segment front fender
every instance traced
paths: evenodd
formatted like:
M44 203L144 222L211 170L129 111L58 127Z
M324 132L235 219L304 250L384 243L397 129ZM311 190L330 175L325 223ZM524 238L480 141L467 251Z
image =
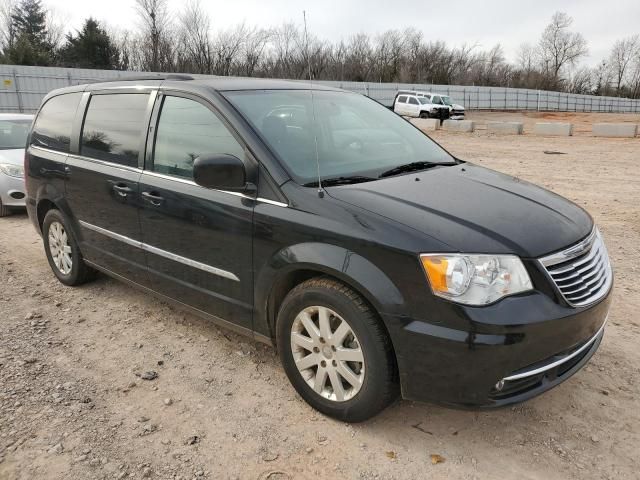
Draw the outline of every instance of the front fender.
M273 337L273 321L278 313L269 310L269 301L274 291L282 280L295 272L312 271L332 276L350 286L364 296L371 305L380 313L396 312L404 303L403 295L385 273L370 261L353 251L335 245L313 242L308 242L285 247L272 256L256 274L255 291L255 299L256 315L254 321L254 329L257 333Z

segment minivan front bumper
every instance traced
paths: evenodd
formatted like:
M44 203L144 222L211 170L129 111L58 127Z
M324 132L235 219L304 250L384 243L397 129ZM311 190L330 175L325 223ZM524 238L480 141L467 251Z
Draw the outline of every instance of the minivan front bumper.
M446 307L439 309L438 324L396 316L383 316L392 338L398 363L403 398L412 400L429 401L449 406L465 408L486 408L503 406L523 401L547 391L570 377L585 365L600 345L611 300L611 289L599 303L586 308L577 309L555 303L551 298L537 291L508 298L487 307L468 307L449 303ZM466 331L450 328L445 325L459 324L463 318L470 327Z

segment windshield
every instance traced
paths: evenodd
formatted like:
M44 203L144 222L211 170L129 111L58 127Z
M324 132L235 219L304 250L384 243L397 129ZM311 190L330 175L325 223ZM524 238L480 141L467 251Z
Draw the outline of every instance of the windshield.
M399 116L380 104L359 94L344 92L323 91L293 90L228 91L224 94L248 120L277 155L296 182L302 185L318 181L318 170L322 179L352 176L377 177L382 173L398 166L415 162L456 163L452 157L428 137Z
M451 106L452 104L450 97L446 96L441 96L442 100L445 105Z
M21 149L25 148L26 140L31 122L31 120L18 119L14 120L0 120L0 149L4 150L11 149Z

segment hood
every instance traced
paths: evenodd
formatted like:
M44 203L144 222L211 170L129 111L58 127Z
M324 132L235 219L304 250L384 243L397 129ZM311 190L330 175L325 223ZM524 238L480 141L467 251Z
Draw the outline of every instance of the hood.
M6 163L16 165L24 165L24 149L8 149L6 150L0 150L0 163Z
M464 111L465 109L462 105L456 104L452 104L453 109L456 110L460 111Z
M582 209L567 199L522 180L475 165L465 164L438 167L421 172L402 175L372 182L327 188L328 194L335 198L394 220L447 244L452 250L467 253L511 253L527 258L535 258L568 246L587 236L593 228L591 217Z

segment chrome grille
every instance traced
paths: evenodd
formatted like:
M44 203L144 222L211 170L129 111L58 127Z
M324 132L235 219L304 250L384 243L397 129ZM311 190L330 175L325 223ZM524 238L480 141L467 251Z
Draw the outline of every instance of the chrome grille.
M592 233L584 240L575 245L557 253L544 257L539 260L544 267L567 302L574 306L584 306L595 302L602 298L608 291L612 282L612 270L606 248L598 230L594 229Z

